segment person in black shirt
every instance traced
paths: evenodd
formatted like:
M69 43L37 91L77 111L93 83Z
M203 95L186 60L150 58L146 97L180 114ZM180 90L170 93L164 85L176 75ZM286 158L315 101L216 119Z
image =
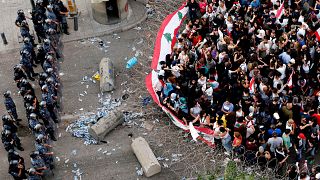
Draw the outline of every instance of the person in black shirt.
M189 7L189 17L191 21L192 19L192 21L198 18L197 14L200 9L199 5L195 0L191 0L189 1L188 1L186 6Z

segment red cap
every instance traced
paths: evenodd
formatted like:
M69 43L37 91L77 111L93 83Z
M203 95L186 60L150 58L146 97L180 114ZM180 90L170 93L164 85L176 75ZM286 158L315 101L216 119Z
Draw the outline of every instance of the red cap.
M305 135L303 133L299 133L298 137L302 139L306 139Z

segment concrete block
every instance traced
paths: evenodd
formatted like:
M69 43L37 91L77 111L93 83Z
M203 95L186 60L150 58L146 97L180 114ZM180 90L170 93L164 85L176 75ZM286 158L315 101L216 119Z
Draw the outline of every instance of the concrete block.
M100 79L100 90L101 92L112 91L115 87L114 79L115 77L114 67L112 61L108 58L103 58L100 63L99 67Z
M158 161L154 154L149 145L145 139L141 137L137 137L139 138L134 139L131 145L133 151L141 165L143 170L146 177L150 177L160 172L161 172L161 166Z
M108 133L119 125L123 123L124 121L124 117L123 113L117 110L112 110L108 115L108 116L103 117L95 124L90 127L89 127L88 131L91 136L99 142L100 141L104 139L104 138L107 134Z

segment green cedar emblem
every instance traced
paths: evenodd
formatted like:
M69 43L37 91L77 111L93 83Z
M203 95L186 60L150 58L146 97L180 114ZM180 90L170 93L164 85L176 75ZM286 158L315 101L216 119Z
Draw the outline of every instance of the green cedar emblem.
M180 21L181 21L183 16L181 12L179 10L178 15Z
M170 33L165 33L164 36L169 43L172 41L172 38Z

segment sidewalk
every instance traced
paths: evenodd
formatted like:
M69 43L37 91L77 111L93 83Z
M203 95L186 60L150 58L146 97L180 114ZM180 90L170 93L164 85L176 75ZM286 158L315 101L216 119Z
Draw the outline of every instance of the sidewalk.
M129 13L128 18L120 23L111 25L104 25L100 24L93 20L92 13L91 4L91 0L80 0L76 1L78 9L80 13L78 24L79 24L78 31L74 31L74 23L73 19L68 19L69 30L71 34L69 35L64 35L62 39L64 42L68 42L81 39L95 36L99 36L112 33L124 31L134 27L138 24L145 20L147 16L146 13L145 5L139 2L131 0L128 0L129 6ZM19 34L20 36L19 28L14 25L15 20L17 16L16 12L19 9L23 9L26 15L30 16L27 10L31 9L31 5L29 0L0 0L0 18L2 23L0 27L0 33L4 31L8 42L7 46L3 44L2 39L0 41L0 54L9 51L19 49L21 45L19 44L18 39ZM32 22L28 20L29 25L32 26ZM33 30L33 26L31 29Z

